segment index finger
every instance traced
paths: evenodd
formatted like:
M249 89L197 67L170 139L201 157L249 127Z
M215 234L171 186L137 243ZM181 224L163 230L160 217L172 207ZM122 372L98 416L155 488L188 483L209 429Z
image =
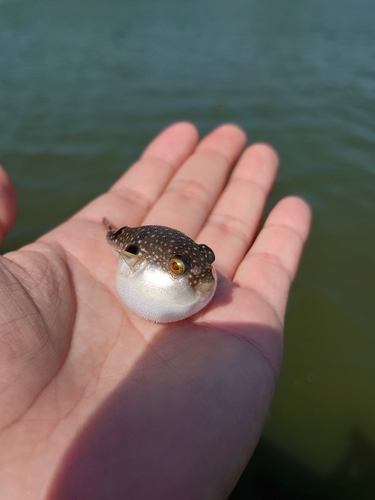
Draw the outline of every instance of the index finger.
M173 125L161 132L150 144L145 150L138 161L112 186L109 192L96 199L79 212L77 216L101 222L104 215L116 226L136 226L140 224L150 209L157 200L173 175L194 150L198 141L198 133L195 127L187 122L181 122Z

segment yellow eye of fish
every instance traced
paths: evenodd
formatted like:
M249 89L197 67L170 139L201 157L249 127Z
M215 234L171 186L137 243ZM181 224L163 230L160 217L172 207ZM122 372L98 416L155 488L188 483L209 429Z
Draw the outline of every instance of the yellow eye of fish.
M186 271L187 267L185 263L182 259L178 257L175 257L169 260L169 267L172 273L178 275L182 274Z

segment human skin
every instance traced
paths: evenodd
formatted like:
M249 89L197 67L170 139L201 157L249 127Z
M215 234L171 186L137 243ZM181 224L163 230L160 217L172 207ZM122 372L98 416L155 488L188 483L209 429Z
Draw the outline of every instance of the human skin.
M0 499L18 500L213 499L227 499L258 442L270 405L281 366L284 317L288 294L310 226L311 211L304 201L293 196L283 199L273 208L259 234L259 225L266 201L276 177L278 159L273 149L261 143L246 148L245 132L233 125L223 125L199 141L197 131L190 123L178 123L163 131L113 187L67 221L28 246L0 257ZM218 290L208 307L188 320L166 325L148 322L131 314L120 301L115 286L117 259L107 242L102 220L105 215L116 227L158 224L175 228L214 249L219 277ZM14 222L17 200L6 172L0 171L0 223L2 240Z

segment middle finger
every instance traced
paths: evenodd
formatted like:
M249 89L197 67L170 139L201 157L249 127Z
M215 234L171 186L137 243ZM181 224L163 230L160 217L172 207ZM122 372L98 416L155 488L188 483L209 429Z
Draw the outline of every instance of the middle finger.
M210 246L215 251L217 268L226 276L231 279L253 240L259 225L268 195L274 183L277 171L278 159L273 149L263 144L255 144L244 151L234 171L230 181L214 208L205 226L199 235L198 240Z
M191 157L185 162L171 180L163 194L147 215L141 224L159 224L177 229L194 238L205 223L207 217L224 187L233 165L236 161L244 148L246 141L245 133L235 125L223 125L215 130L202 140Z

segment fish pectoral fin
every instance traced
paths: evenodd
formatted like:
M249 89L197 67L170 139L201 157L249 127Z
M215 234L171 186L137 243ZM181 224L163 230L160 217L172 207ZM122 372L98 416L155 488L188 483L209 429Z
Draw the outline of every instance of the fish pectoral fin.
M117 250L118 253L123 259L129 267L129 268L133 270L137 265L141 264L143 260L144 260L142 256L128 252L124 250Z

